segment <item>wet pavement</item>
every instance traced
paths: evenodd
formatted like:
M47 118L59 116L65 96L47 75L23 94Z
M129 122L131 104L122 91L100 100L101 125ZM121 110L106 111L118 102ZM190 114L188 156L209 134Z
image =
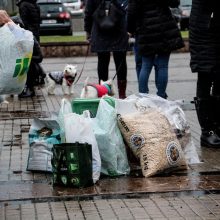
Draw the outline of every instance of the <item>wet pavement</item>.
M196 75L191 73L189 67L189 54L172 54L170 62L169 74L168 95L170 100L185 100L184 110L191 128L191 132L201 163L190 165L187 170L178 171L149 178L143 178L137 170L130 175L116 178L108 178L104 177L94 186L81 189L71 188L53 187L51 181L51 174L39 173L33 173L26 170L29 149L28 140L29 129L34 117L41 118L48 118L60 109L60 102L63 97L60 87L56 89L56 95L48 96L44 87L36 88L36 97L19 100L16 96L7 98L10 104L0 104L0 219L40 219L146 219L220 219L220 149L209 149L201 147L199 143L200 130L194 108L190 102L195 95ZM43 66L46 71L53 71L62 70L65 64L76 64L80 72L86 58L77 57L57 59L53 58L44 59ZM79 95L86 77L89 76L92 83L97 81L96 65L97 57L88 57L82 76L75 87L75 98ZM133 56L128 56L128 95L137 93L137 84ZM155 94L154 75L152 71L149 85L151 93ZM114 76L114 65L111 60L110 71L110 76ZM70 100L74 97L64 96Z

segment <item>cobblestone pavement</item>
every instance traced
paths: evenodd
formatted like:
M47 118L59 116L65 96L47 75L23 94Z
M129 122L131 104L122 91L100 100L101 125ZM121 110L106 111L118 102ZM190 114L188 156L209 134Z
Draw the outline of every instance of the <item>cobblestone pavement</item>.
M114 220L118 219L122 220L139 219L171 219L175 220L184 219L189 219L193 220L200 219L210 219L208 220L220 219L220 196L212 194L208 195L198 195L194 196L190 195L183 195L155 194L145 197L147 198L113 199L99 199L79 201L61 201L53 202L55 201L36 203L26 202L10 204L0 206L0 219L15 220L26 220L35 219L39 220L43 219L48 220L74 219L79 220L83 219L92 220L104 219L105 220Z
M195 97L196 75L191 73L189 67L189 54L171 54L169 81L167 91L170 100L180 99L185 101L185 113L191 128L191 132L201 163L190 165L188 170L175 172L150 178L144 178L137 174L135 176L115 178L104 178L94 186L82 189L69 189L51 186L51 174L33 173L26 170L29 149L28 138L29 129L34 117L41 118L48 118L60 109L60 102L63 96L59 87L56 91L56 96L48 96L44 88L36 88L36 97L20 100L16 97L7 97L9 104L0 104L0 220L13 219L26 220L69 219L181 219L220 219L220 149L208 149L200 147L199 140L200 130L193 105L189 102ZM80 71L86 58L78 57L60 59L56 58L44 59L43 66L46 71L62 70L66 63L77 64ZM89 57L86 61L85 69L75 88L76 96L78 96L86 77L90 77L91 82L97 82L96 69L97 57ZM128 95L137 92L137 84L133 56L128 56ZM155 93L154 74L152 72L149 85L151 93ZM110 76L114 76L114 66L111 60L110 71ZM65 97L71 100L74 97Z

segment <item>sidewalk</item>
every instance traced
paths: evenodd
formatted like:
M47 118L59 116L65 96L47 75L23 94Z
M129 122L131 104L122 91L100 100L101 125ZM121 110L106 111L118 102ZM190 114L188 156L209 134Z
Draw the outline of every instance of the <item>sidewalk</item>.
M33 117L44 118L50 117L52 112L57 112L60 107L60 102L63 97L60 88L56 90L56 96L48 96L44 88L37 88L37 96L33 98L20 100L16 97L6 97L10 105L0 104L0 216L0 220L13 219L28 220L37 219L41 220L48 219L159 219L220 219L220 149L208 149L199 147L199 140L200 130L193 106L188 106L185 112L190 125L193 140L202 164L190 165L188 170L176 172L168 175L161 175L149 178L143 178L137 173L129 177L109 178L101 179L95 186L82 189L70 189L51 186L51 174L33 173L26 171L27 159L29 150L28 139L28 133ZM196 74L192 74L189 68L189 54L171 54L169 81L167 92L170 100L183 99L188 103L195 97L196 80ZM62 70L65 64L77 64L80 73L85 57L70 57L68 58L52 58L44 59L43 66L46 71L55 71ZM82 88L85 78L89 75L91 83L97 81L96 65L97 57L88 57L83 74L75 88L77 98ZM128 56L128 95L137 93L137 86L134 62L134 56ZM150 80L150 92L155 94L154 73L152 73ZM111 60L110 77L114 76L114 65Z

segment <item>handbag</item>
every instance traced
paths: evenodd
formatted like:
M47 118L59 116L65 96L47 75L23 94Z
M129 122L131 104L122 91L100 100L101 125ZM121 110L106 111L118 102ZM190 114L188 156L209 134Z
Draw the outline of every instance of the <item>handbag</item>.
M120 29L121 20L125 17L126 12L118 5L116 4L115 0L111 0L109 5L107 8L105 0L102 0L102 1L98 7L95 11L93 15L93 18L98 27L101 31L109 32L118 29Z

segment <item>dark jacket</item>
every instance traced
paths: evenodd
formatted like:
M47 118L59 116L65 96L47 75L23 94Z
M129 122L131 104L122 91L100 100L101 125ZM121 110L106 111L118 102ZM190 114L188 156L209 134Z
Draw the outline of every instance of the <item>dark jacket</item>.
M192 0L192 8L190 18L190 31L189 36L191 59L190 64L192 72L204 72L209 73L212 71L216 71L220 72L220 22L219 24L220 18L220 9L218 5L218 0Z
M37 3L36 4L37 0L17 0L17 2L16 3L19 9L19 13L25 28L26 29L32 32L38 41L39 41L40 19L40 9Z
M101 31L100 30L97 25L95 21L94 23L93 15L95 11L98 7L101 2L101 0L87 0L86 3L85 11L84 24L84 28L87 33L91 34L91 51L94 52L116 51L126 51L128 48L128 36L126 28L126 16L121 20L121 24L120 28L116 31L113 31L109 33ZM121 5L127 0L118 0L118 4Z
M127 18L128 22L128 26L127 29L129 33L136 35L137 44L141 55L147 55L170 52L173 50L180 48L184 46L183 41L181 37L180 32L170 10L170 7L177 7L179 4L179 0L129 0L128 9L128 14Z

